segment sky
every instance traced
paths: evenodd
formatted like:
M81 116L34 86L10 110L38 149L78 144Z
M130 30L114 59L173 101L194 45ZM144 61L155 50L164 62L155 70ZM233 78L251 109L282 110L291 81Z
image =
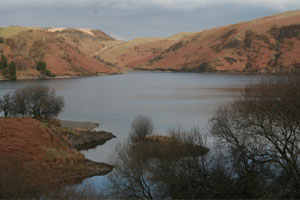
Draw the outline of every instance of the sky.
M130 40L139 37L164 37L181 32L194 32L224 25L232 24L278 13L286 11L300 9L300 0L0 0L0 27L13 25L43 27L62 27L85 28L92 28L99 29L116 38L122 40Z

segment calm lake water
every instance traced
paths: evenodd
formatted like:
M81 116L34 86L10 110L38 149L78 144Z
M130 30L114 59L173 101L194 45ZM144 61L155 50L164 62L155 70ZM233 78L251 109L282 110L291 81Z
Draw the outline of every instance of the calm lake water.
M118 137L109 141L105 144L89 151L83 151L87 158L97 161L107 161L116 144L127 138L130 128L131 121L139 114L151 116L155 126L155 132L159 134L165 134L169 128L180 126L184 128L189 128L193 126L199 126L204 128L216 109L221 105L229 103L233 98L239 94L240 89L249 84L255 83L259 77L258 75L215 74L175 73L144 72L131 72L121 75L69 79L53 80L37 80L10 82L0 82L0 95L28 85L46 85L57 90L57 94L64 97L66 105L59 118L66 120L99 122L101 125L100 129L112 132Z

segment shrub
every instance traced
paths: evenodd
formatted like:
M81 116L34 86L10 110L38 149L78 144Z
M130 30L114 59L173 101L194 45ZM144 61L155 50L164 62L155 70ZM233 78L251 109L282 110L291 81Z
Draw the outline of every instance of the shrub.
M153 132L153 123L151 118L147 116L142 115L138 115L133 121L131 124L130 140L133 142L136 142L144 139L147 135L151 135Z
M46 63L42 61L40 61L36 63L36 69L39 71L44 72L42 71L46 70Z

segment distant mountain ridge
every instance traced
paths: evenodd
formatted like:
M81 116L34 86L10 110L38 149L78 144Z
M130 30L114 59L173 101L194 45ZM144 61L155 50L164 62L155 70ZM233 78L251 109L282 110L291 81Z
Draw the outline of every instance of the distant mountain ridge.
M78 28L46 28L13 26L0 29L0 53L4 54L9 61L14 60L17 66L17 78L41 77L40 72L35 69L35 62L44 61L51 72L57 75L78 76L120 73L125 70L139 69L146 70L161 70L203 72L275 72L289 70L296 67L300 67L300 9L258 19L250 21L216 28L193 33L181 33L165 38L138 38L127 42L118 40L99 30Z

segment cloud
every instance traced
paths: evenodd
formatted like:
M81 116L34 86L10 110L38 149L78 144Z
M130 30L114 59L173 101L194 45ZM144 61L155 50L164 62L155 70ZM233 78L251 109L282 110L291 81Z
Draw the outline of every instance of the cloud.
M54 7L63 6L77 6L90 5L120 9L133 9L149 7L155 7L167 9L180 10L192 10L200 8L206 8L229 4L227 6L238 5L238 6L243 5L257 6L281 10L286 10L291 9L300 8L300 0L62 0L1 0L0 6L16 6L20 5L35 6L56 6Z
M185 10L193 10L199 8L206 8L229 4L228 6L235 5L241 6L239 5L263 6L268 8L279 9L295 9L295 5L296 6L300 7L300 0L106 0L102 1L102 5L120 8L124 8L129 9L127 8L146 7L151 6L158 7L162 7L166 9Z
M98 28L120 39L130 39L147 36L152 37L158 37L170 35L179 32L189 32L207 29L224 25L236 23L274 14L289 10L300 9L300 0L0 0L0 18L5 20L0 20L0 26L18 25L29 26L56 27L75 27Z

